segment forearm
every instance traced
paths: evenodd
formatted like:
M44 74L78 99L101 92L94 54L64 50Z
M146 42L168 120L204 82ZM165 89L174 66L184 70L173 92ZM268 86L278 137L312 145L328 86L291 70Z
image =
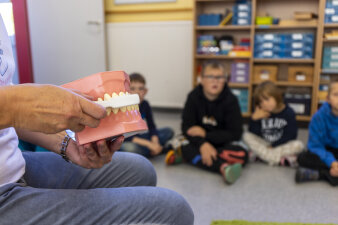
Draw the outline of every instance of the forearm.
M58 154L60 153L61 144L66 134L66 132L62 132L55 134L47 134L36 132L32 132L27 130L19 129L17 127L16 131L20 139L39 146L49 150Z
M7 87L0 87L0 103L1 107L0 112L0 129L8 128L13 126L12 115L16 114L15 113L14 111L13 113L12 104L18 104L10 100L12 93L12 88L9 86L5 86Z
M137 137L134 137L132 140L132 142L148 148L152 147L151 146L151 142L145 139Z

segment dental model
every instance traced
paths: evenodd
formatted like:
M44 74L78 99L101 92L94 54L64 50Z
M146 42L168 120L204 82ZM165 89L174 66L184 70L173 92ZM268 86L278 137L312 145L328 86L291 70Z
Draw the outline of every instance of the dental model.
M130 82L129 77L124 71L110 71L91 75L85 78L81 79L62 85L63 87L76 90L88 95L94 97L96 103L101 105L107 109L107 116L102 120L97 128L93 128L87 127L82 131L75 134L76 141L81 145L103 139L113 139L117 136L123 135L128 137L147 130L147 124L143 121L139 111L139 106L140 100L138 94L130 94Z

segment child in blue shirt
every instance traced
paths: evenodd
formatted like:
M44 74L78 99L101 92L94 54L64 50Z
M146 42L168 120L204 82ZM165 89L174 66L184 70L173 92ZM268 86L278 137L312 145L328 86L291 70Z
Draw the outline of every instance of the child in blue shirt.
M270 165L284 165L295 166L296 162L296 155L300 153L304 148L303 142L296 140L298 128L296 122L296 116L293 110L288 105L284 104L282 93L280 89L276 85L269 81L259 84L255 90L254 99L256 107L249 124L249 131L243 135L243 139L253 153L253 154L258 156L258 158Z
M330 184L334 186L338 185L338 80L333 80L329 86L329 92L327 98L327 102L323 104L313 117L309 126L309 130L308 151L298 156L298 160L300 167L296 173L296 182L300 182L323 179L328 181Z
M144 98L147 92L146 84L146 80L140 73L134 73L129 76L130 78L130 91L134 94L138 94L140 98L140 102L139 107L142 118L146 120L148 128L148 132L134 136L125 140L126 141L122 144L121 151L131 152L140 154L147 157L155 156L163 152L163 147L166 143L166 142L172 138L174 134L173 129L168 127L159 129L157 129L154 121L151 108L149 103Z

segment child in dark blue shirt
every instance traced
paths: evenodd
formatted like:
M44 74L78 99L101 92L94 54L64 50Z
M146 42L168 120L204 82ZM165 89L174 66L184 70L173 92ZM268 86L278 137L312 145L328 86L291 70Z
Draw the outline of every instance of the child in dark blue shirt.
M290 166L295 166L296 162L296 155L300 153L304 148L303 142L297 140L297 130L296 117L294 111L288 106L284 104L281 90L271 82L267 82L264 82L257 86L254 95L254 99L256 107L249 124L249 132L245 133L243 137L245 143L249 146L250 150L262 160L270 165L283 165L287 164Z
M139 95L140 99L140 103L139 107L142 118L146 120L148 127L149 132L142 134L136 135L130 138L126 139L121 148L121 151L125 151L130 152L137 153L147 157L157 155L161 153L166 142L172 138L174 134L173 130L170 128L165 128L157 129L154 121L151 108L148 102L144 98L147 92L146 83L145 79L140 73L134 73L129 76L130 78L130 89L131 93Z
M335 186L338 185L338 79L330 83L327 101L316 113L311 120L309 127L308 151L301 154L298 158L299 165L302 167L297 170L296 177L296 182L300 182L320 179L327 180L330 184Z

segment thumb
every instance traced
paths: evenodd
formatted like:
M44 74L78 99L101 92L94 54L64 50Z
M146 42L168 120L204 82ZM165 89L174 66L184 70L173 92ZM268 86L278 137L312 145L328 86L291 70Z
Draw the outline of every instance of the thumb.
M82 112L95 119L101 119L105 117L106 115L106 111L104 107L100 105L86 99L82 97L79 97L80 107L81 105Z

